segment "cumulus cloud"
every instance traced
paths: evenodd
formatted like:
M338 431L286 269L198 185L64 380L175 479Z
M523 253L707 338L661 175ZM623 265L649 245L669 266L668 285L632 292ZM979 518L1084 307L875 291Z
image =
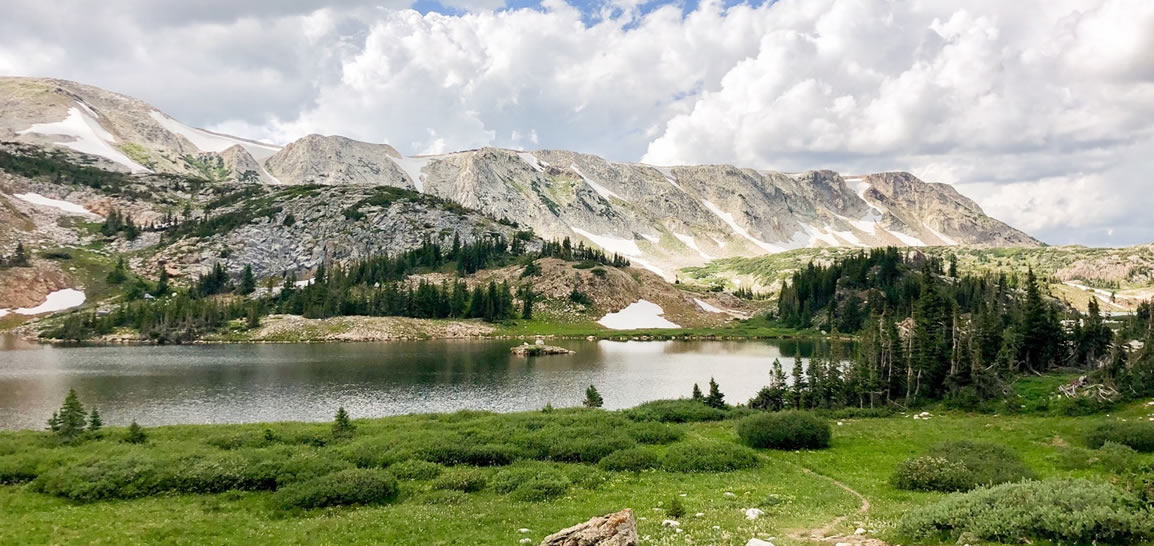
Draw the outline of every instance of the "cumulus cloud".
M1124 244L1154 240L1154 228L1140 218L1154 203L1145 175L1154 167L1154 32L1154 3L1144 0L974 0L962 4L946 0L785 0L728 6L720 0L704 0L688 13L680 2L659 5L645 0L606 0L584 9L560 0L545 0L534 9L502 9L504 0L439 2L466 11L443 14L405 10L411 1L331 2L318 11L307 1L178 3L152 0L111 0L99 4L13 0L0 7L0 73L50 75L83 81L141 97L191 123L258 138L285 141L316 132L390 143L405 153L435 153L484 146L568 148L622 160L663 164L722 163L787 170L830 168L846 172L906 169L927 179L955 184L993 214L1053 243Z

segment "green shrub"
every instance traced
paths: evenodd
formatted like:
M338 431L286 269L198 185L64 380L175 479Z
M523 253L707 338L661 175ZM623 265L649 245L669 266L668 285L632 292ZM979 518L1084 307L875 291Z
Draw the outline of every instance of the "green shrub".
M1028 539L1081 544L1097 543L1114 544L1134 544L1154 537L1154 516L1136 497L1112 485L1081 480L1046 480L1001 485L952 496L932 505L911 510L901 520L898 527L900 533L915 540L952 542L963 533L981 540L1018 543Z
M670 518L676 520L680 519L685 516L686 511L684 504L681 500L680 496L673 496L666 511L666 515Z
M715 442L695 442L676 444L669 448L662 461L664 470L675 472L725 472L754 467L758 464L757 453L747 448L729 443Z
M549 447L547 457L550 460L561 462L596 464L611 453L636 446L636 444L632 439L622 436L597 437L575 434Z
M412 451L396 448L392 442L375 439L369 439L348 444L341 447L339 452L342 457L361 468L383 468L407 460L417 457Z
M659 445L672 443L679 440L684 436L684 432L681 428L664 424L657 422L646 421L633 424L629 429L629 434L637 443Z
M444 471L445 467L436 463L418 460L410 460L406 461L402 461L389 467L389 471L397 478L403 480L431 480L437 477Z
M467 492L474 492L482 490L486 487L488 481L486 475L481 471L476 469L460 468L453 468L446 471L433 481L433 489L452 490Z
M422 504L433 505L460 505L468 501L468 495L462 491L452 490L434 490L423 495L418 499Z
M745 445L755 448L767 448L787 450L800 449L819 449L829 447L831 432L829 423L808 413L792 412L782 412L780 413L766 413L750 416L740 421L737 427L737 434Z
M288 484L310 480L322 476L350 469L352 464L344 460L315 449L305 448L282 448L269 451L263 459L256 462L255 472L261 484L260 489L269 489L275 487L282 487Z
M571 482L561 473L539 475L521 483L509 496L514 500L530 502L538 502L563 495L569 488Z
M29 482L35 479L39 474L36 457L25 455L9 455L0 457L0 485L14 485Z
M524 456L522 451L512 446L495 444L475 445L468 445L459 441L443 440L417 449L417 457L428 461L450 466L455 465L490 466L501 466L508 465Z
M572 465L567 469L566 473L571 484L576 487L588 490L595 490L599 488L609 481L610 477L607 473L597 468L586 465Z
M182 458L160 470L159 490L187 493L207 494L235 490L276 489L275 471L263 475L257 470L258 465L237 454L218 455L214 454L209 456L196 456Z
M154 461L134 456L104 459L91 459L56 468L40 475L30 484L34 491L80 502L89 502L110 499L128 499L147 496L160 490L161 476Z
M1107 441L1098 449L1096 454L1103 467L1110 472L1121 473L1137 469L1139 464L1137 451L1130 447L1117 443L1111 441Z
M1004 446L985 442L955 441L933 446L924 456L906 460L898 466L890 482L899 489L937 491L963 491L979 487L1037 478L1035 474L1014 451Z
M900 463L891 478L891 484L898 489L926 491L941 491L945 492L969 490L974 487L972 474L962 463L949 460L941 457L923 456L906 459Z
M680 423L724 420L727 416L726 410L719 409L706 406L703 402L690 399L679 399L675 400L659 400L644 403L625 412L629 418L638 421L656 421L670 423Z
M1110 422L1101 425L1090 434L1087 442L1090 448L1096 449L1101 447L1107 442L1113 442L1130 447L1139 452L1147 453L1154 452L1154 422Z
M309 509L333 506L378 504L392 501L398 495L399 489L396 478L386 472L362 469L350 469L289 486L277 492L274 498L278 506L287 509L295 508Z
M1064 470L1082 470L1090 468L1094 462L1093 452L1087 449L1071 446L1060 446L1054 455L1049 458L1057 468Z
M636 472L661 467L661 462L657 453L651 449L645 448L633 448L615 452L602 459L599 464L602 469L615 472Z

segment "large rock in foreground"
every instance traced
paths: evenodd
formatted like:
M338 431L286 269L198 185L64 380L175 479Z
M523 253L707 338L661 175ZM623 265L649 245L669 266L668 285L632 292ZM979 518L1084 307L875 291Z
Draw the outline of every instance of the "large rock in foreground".
M547 537L541 542L540 546L634 546L638 544L638 536L636 522L631 509L625 509L619 512L593 518L586 522L563 530Z

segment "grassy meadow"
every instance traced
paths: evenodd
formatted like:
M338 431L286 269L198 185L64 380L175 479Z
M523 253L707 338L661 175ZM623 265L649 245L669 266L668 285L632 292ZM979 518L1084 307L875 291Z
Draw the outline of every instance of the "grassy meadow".
M1017 453L1037 478L1086 478L1100 483L1120 480L1118 465L1103 464L1085 445L1092 432L1104 422L1145 422L1152 410L1140 404L1093 416L978 414L933 411L858 418L853 411L826 413L832 434L828 449L802 450L751 449L740 445L735 429L750 409L714 410L685 401L651 404L624 411L573 409L506 414L471 412L355 420L352 434L336 433L329 423L288 423L157 427L148 429L145 443L126 443L123 428L105 428L95 436L64 445L44 431L0 432L0 544L501 544L536 543L550 533L598 515L629 507L635 511L643 544L699 544L742 545L755 536L779 544L806 544L814 532L856 541L868 538L894 544L953 542L953 537L911 539L897 526L906 512L929 505L955 494L898 490L890 480L901 461L923 454L940 443L962 439L1002 445ZM310 488L326 476L349 472L381 477L392 484L385 497L358 506L330 506ZM1132 453L1126 465L1148 467L1154 457ZM765 512L755 520L745 517L751 507ZM665 519L677 519L679 527L663 527Z

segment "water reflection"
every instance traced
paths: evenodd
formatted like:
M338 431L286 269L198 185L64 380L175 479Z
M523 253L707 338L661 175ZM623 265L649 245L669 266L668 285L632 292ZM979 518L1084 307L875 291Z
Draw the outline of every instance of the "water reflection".
M624 342L569 340L556 343L576 351L575 355L526 358L509 355L510 341L432 341L371 344L266 345L211 345L163 347L48 347L23 345L8 338L0 352L0 428L40 428L70 387L76 389L85 403L98 405L107 423L124 424L134 419L144 424L260 422L282 420L328 420L340 404L358 417L470 409L513 411L579 404L587 385L596 384L608 408L630 407L647 400L688 395L694 383L704 385L714 376L730 402L746 402L767 380L772 359L780 358L788 375L796 356L805 359L828 348L810 341Z

